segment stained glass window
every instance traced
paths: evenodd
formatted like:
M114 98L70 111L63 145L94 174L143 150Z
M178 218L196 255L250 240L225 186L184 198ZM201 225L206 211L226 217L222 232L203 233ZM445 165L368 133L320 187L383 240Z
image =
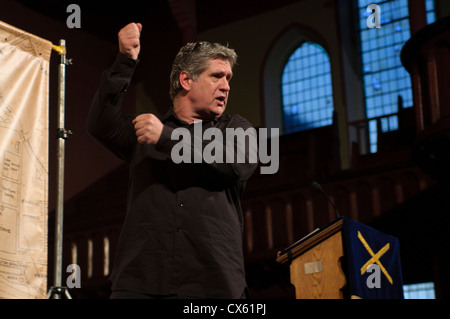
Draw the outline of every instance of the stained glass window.
M366 119L380 118L382 132L398 130L398 96L401 96L405 108L413 106L413 101L410 74L404 69L400 59L401 48L410 37L410 32L408 0L390 0L386 1L374 0L358 0L358 6L361 46L362 74L365 98ZM380 8L381 28L368 28L367 19L372 13L367 11L367 7L371 4L378 4ZM377 120L368 121L370 150L371 154L377 152ZM434 1L426 0L427 23L435 22Z
M304 42L293 52L285 65L282 75L281 87L283 118L283 132L288 133L315 128L332 124L333 110L333 101L331 75L330 63L328 55L321 45L311 42Z

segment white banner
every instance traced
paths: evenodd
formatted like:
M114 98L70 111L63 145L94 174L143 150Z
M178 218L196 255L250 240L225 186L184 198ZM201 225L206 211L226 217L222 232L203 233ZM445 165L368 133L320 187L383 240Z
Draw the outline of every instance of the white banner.
M49 68L52 43L13 27L0 21L0 298L22 299L27 298L46 298L47 288L47 231L48 209L48 98Z

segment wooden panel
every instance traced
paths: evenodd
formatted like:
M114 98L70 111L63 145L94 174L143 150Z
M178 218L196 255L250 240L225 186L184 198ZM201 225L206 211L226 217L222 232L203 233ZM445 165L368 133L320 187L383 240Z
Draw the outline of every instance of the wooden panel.
M295 287L297 299L343 299L343 289L346 283L346 279L341 267L341 263L340 259L343 255L342 232L339 231L321 243L312 248L292 261L290 268L291 278L291 282Z
M288 216L288 205L283 199L279 198L274 198L267 203L270 208L270 219L268 219L268 225L270 225L272 242L272 248L278 249L282 249L287 246L291 244L294 239L292 236L288 236L293 232L291 230L292 226L292 222L290 216Z
M307 211L306 206L306 200L304 196L299 192L295 192L290 195L290 200L292 208L293 230L293 238L291 243L301 238L313 230L308 227L309 224Z

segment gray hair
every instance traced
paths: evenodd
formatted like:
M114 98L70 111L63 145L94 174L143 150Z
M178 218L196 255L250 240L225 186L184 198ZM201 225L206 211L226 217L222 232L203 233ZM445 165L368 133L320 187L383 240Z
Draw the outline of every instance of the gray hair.
M191 78L196 81L201 73L207 69L209 60L216 59L226 60L229 62L232 70L237 60L237 55L234 50L218 43L212 43L205 41L188 43L180 49L173 62L170 78L170 86L169 95L173 101L177 93L182 90L182 89L179 79L180 73L185 70Z

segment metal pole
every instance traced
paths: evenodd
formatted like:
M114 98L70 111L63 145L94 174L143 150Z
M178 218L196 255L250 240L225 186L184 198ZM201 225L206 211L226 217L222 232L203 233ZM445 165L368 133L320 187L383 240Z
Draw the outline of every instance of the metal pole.
M65 121L65 68L67 64L70 64L66 58L66 41L61 38L59 47L54 46L54 50L60 54L59 75L58 84L59 82L58 99L58 110L57 143L57 187L56 202L55 229L54 271L54 285L49 293L49 297L53 297L53 299L60 299L62 294L61 291L67 289L62 287L62 267L63 245L63 214L64 192L64 170L65 148L65 140L71 132L64 129ZM66 296L70 298L70 295L66 290Z

